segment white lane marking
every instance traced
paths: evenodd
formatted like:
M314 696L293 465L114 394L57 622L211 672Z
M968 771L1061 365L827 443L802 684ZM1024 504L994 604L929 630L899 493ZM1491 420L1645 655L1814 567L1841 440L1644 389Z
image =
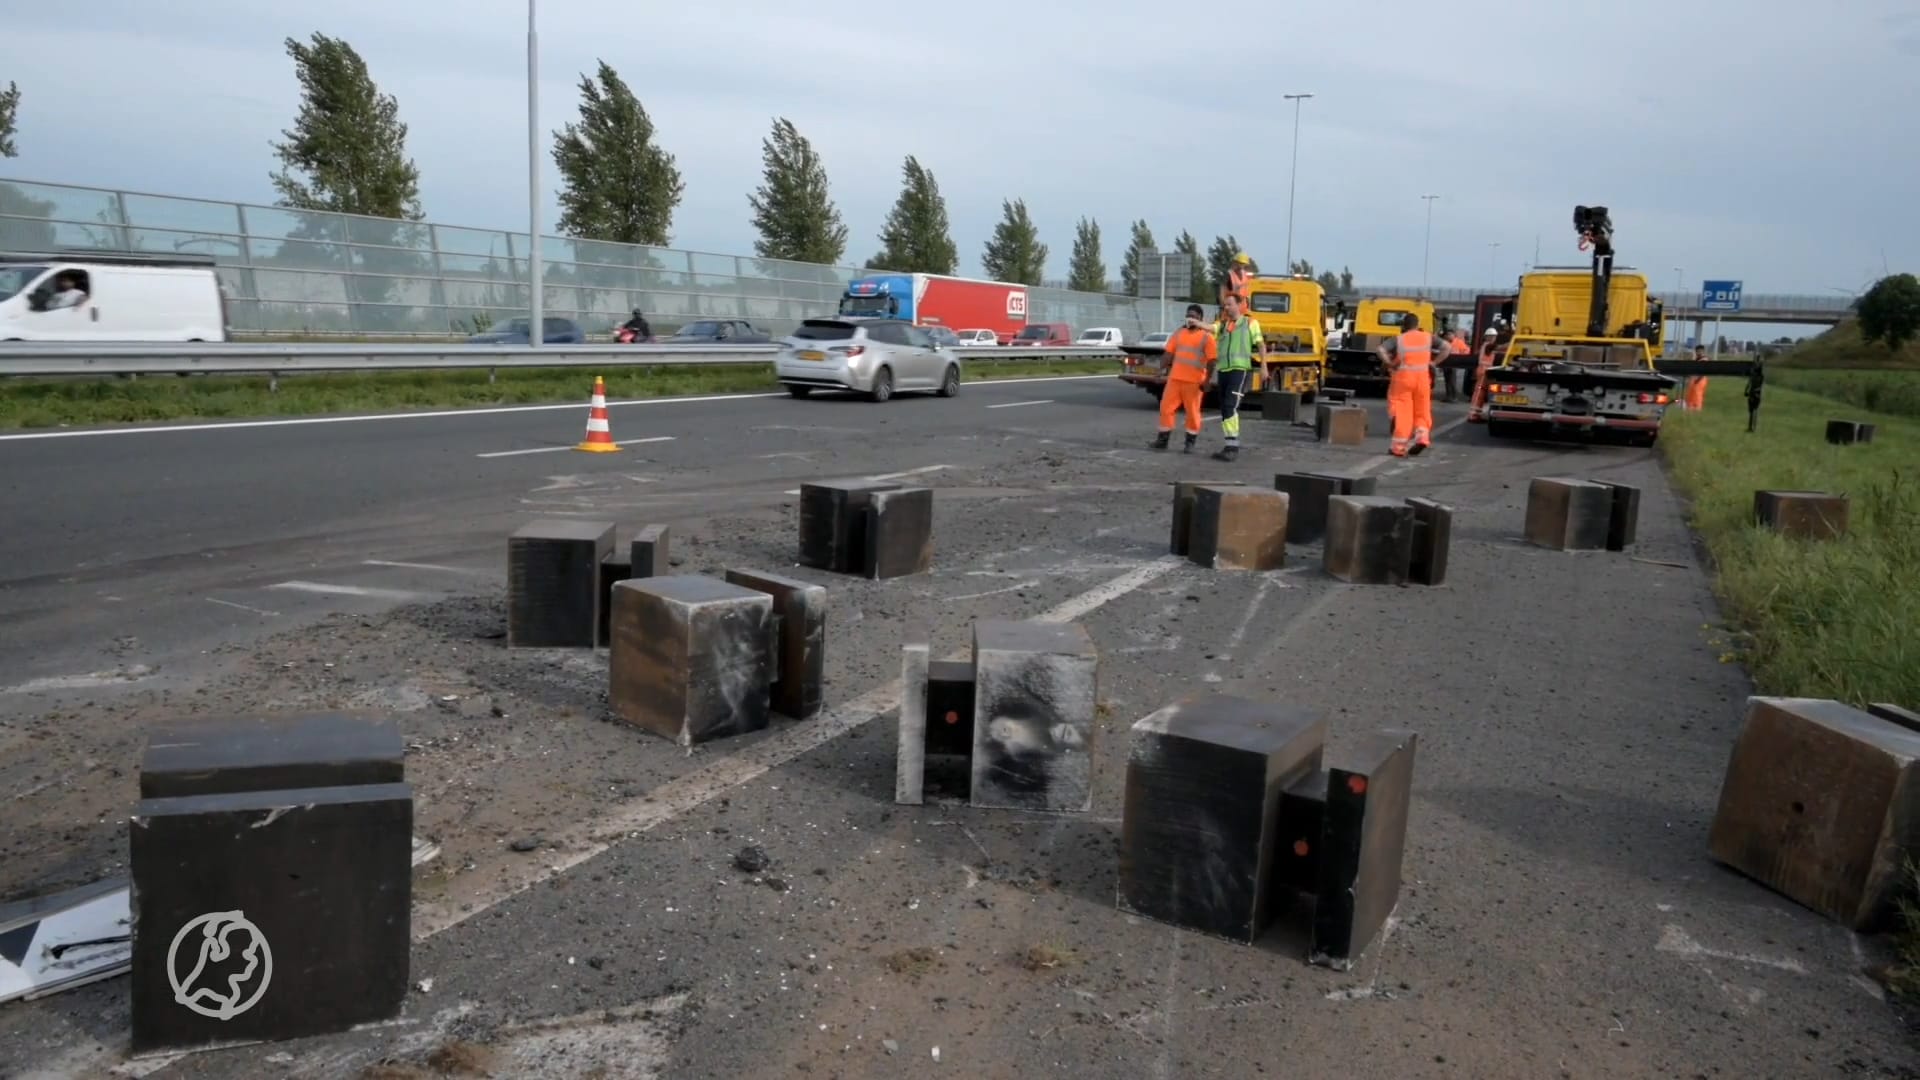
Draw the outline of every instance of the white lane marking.
M1028 588L1037 587L1040 583L1038 579L1017 582L1007 586L986 591L939 598L942 602L953 602L976 599L1012 592Z
M411 600L421 598L422 594L410 591L298 581L288 581L267 586L267 588L332 595L341 595L394 600Z
M1744 964L1765 966L1798 974L1807 974L1807 969L1799 960L1789 957L1772 957L1708 948L1691 938L1684 929L1676 925L1669 924L1663 927L1661 935L1655 947L1657 951L1692 957L1703 957L1732 961Z
M1012 377L974 380L978 384L998 384L1039 383L1069 381L1117 380L1117 374L1106 374L1104 375Z
M620 804L609 815L574 825L556 839L560 851L539 865L520 864L483 886L476 896L462 897L459 907L422 903L413 921L414 941L425 940L601 854L623 839L659 826L830 741L880 717L899 706L902 687L897 677L815 720L789 728L760 743L654 788L646 796ZM1181 557L1168 556L1137 567L1041 614L1037 621L1069 622L1139 589L1187 562Z
M1054 403L1052 399L1038 399L1032 400L998 404L986 406L989 409L998 409Z
M477 458L487 459L572 450L576 449L573 445L568 445L483 453L475 454ZM622 446L672 441L677 437L671 436L656 436L642 438L619 440L616 445Z
M151 677L155 670L142 664L127 668L119 668L76 675L46 677L33 679L16 685L0 688L0 694L13 694L72 689L85 689L132 683Z
M899 472L866 476L855 478L871 482L878 482L898 479L950 469L955 466L939 464ZM797 488L783 491L783 495L798 495L802 492Z
M422 570L467 575L481 573L472 569L434 564L373 559L363 560L363 565Z
M213 597L205 597L209 602L259 615L265 617L278 617L279 613L265 610L247 605Z

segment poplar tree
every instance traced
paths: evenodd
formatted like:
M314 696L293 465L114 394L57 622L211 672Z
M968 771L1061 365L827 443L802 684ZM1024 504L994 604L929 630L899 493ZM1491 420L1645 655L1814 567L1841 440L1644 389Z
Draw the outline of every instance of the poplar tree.
M948 211L933 173L909 155L903 165L903 188L880 233L882 249L867 262L868 268L953 275L957 267L957 248L951 237Z
M770 135L763 142L763 183L755 193L748 195L753 224L760 236L755 245L756 254L762 258L837 266L845 252L849 233L830 195L828 175L816 150L788 118L775 118Z
M1122 293L1138 296L1141 253L1158 249L1151 230L1144 220L1137 220L1130 226L1130 242L1124 254L1121 269Z
M423 217L419 197L419 171L404 149L408 126L399 120L396 99L379 91L361 57L346 41L315 32L307 44L287 37L284 47L294 62L303 100L292 128L282 132L285 141L271 144L283 167L271 176L282 206L300 210L325 211L417 221Z
M981 259L987 276L993 280L1035 286L1040 284L1049 250L1047 245L1039 242L1037 229L1023 200L1003 200L1003 218L986 244Z
M11 158L18 156L14 139L17 129L16 123L18 106L20 99L20 91L16 84L10 81L6 89L0 92L0 157Z
M580 119L555 132L552 155L562 177L558 227L565 235L595 240L660 247L670 243L672 217L686 190L674 156L657 145L654 125L640 101L611 66L599 60L596 77L580 76Z
M1082 218L1077 223L1069 270L1068 288L1075 291L1105 293L1108 289L1104 259L1101 248L1100 228L1095 220Z
M1197 239L1184 229L1174 244L1175 251L1190 256L1190 279L1186 301L1200 303L1209 302L1209 274L1207 262L1200 249Z

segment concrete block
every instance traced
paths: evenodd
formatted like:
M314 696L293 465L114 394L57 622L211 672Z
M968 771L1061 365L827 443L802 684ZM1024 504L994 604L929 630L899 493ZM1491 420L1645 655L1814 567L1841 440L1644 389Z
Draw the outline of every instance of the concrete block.
M1360 584L1402 584L1407 580L1413 556L1414 508L1401 501L1379 496L1333 496L1329 501L1327 530L1322 562L1327 573L1345 582Z
M1274 875L1281 822L1272 811L1287 786L1319 769L1326 735L1326 723L1310 712L1227 697L1192 697L1164 708L1134 724L1126 777L1120 858L1119 904L1122 910L1247 944L1256 939L1271 919L1279 889Z
M1293 423L1298 417L1301 409L1301 395L1296 392L1273 390L1263 390L1261 401L1261 416L1266 421Z
M924 801L924 779L927 730L927 698L929 682L930 646L926 641L914 641L904 645L902 659L902 697L897 728L895 803L920 806Z
M1398 901L1417 737L1413 732L1393 730L1370 734L1329 766L1309 961L1347 971L1377 937Z
M974 724L970 801L977 806L1015 809L1084 811L1091 807L1098 654L1089 634L1079 624L980 620L974 626Z
M1316 437L1319 442L1334 445L1363 445L1367 430L1367 417L1364 407L1342 404L1319 404L1316 413Z
M609 666L609 705L619 719L686 746L717 738L764 729L768 725L773 664L774 598L767 593L696 574L628 580L616 585Z
M1453 509L1430 499L1413 498L1405 501L1413 511L1413 529L1408 579L1415 584L1437 586L1444 582L1448 565Z
M593 647L599 620L599 578L601 561L613 550L615 527L612 523L541 519L525 525L510 536L508 547L508 647Z
M1624 551L1636 542L1638 513L1641 499L1640 489L1630 485L1602 480L1591 481L1610 490L1611 499L1605 548L1609 551L1619 552Z
M1335 495L1373 495L1376 489L1377 478L1371 475L1334 470L1320 470L1275 474L1274 488L1288 495L1288 542L1307 543L1320 540L1325 536L1328 500Z
M404 780L404 744L393 721L344 713L310 714L210 720L158 725L151 729L140 769L139 793L142 798L165 798L311 787L331 787L399 783Z
M773 598L773 612L777 627L770 699L772 710L800 722L817 718L823 710L826 621L829 597L825 587L797 579L764 572L730 569L725 572L726 582L766 594Z
M1857 428L1856 435L1856 442L1861 444L1872 443L1876 430L1876 425L1871 423L1860 423Z
M1867 707L1867 712L1872 716L1895 724L1910 731L1920 733L1920 713L1888 703L1870 703Z
M1190 552L1192 516L1196 490L1201 486L1239 485L1239 481L1225 480L1209 481L1176 481L1174 487L1169 553L1186 557Z
M1826 422L1825 437L1828 443L1836 445L1852 445L1858 443L1870 442L1873 434L1873 425L1851 420L1830 420Z
M933 491L926 488L891 488L869 493L864 506L865 521L861 561L866 576L873 579L885 579L929 572L933 556Z
M858 480L835 480L802 484L800 489L799 520L799 561L802 565L842 573L861 572L866 550L866 504L873 491L900 489L898 484Z
M974 667L970 662L934 660L929 666L927 693L927 721L924 784L927 793L965 801L971 799L975 697Z
M1288 495L1284 492L1243 485L1202 485L1195 488L1188 557L1196 564L1210 568L1263 571L1280 568L1284 563L1288 512Z
M1352 391L1344 388L1322 387L1317 393L1318 403L1337 404L1346 404L1352 400Z
M1874 931L1889 925L1904 876L1902 863L1920 837L1920 790L1916 790L1916 762L1920 757L1920 731L1841 703L1820 699L1753 697L1731 753L1709 839L1711 856L1786 896L1857 931Z
M610 642L610 628L612 604L612 590L615 583L632 578L632 564L625 554L615 551L604 557L600 564L598 577L599 599L598 620L595 643L596 647L607 647Z
M670 528L665 525L656 524L642 527L630 541L629 576L633 578L648 578L670 575Z
M1819 540L1838 539L1848 531L1850 504L1848 496L1821 492L1797 491L1763 491L1755 492L1754 509L1756 521L1760 526L1796 539Z
M1561 477L1535 477L1530 483L1525 523L1525 538L1535 545L1558 550L1600 550L1606 547L1612 520L1614 494L1608 487L1593 482Z

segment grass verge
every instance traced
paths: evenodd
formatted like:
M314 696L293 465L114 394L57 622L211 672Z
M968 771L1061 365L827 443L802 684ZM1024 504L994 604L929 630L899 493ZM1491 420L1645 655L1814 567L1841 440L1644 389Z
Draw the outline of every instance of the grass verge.
M673 367L611 367L598 372L583 368L502 370L491 384L484 370L319 374L284 377L275 392L266 377L217 375L124 379L0 380L0 430L188 420L293 416L586 401L595 373L604 376L609 396L616 399L777 391L770 364ZM966 363L967 380L1118 373L1116 361L1071 360L1052 362L974 360Z
M1837 448L1824 443L1824 423L1835 412L1831 401L1816 395L1768 386L1757 434L1747 434L1739 379L1720 379L1709 391L1706 411L1670 414L1661 437L1676 482L1692 499L1693 524L1705 540L1717 567L1717 589L1734 631L1733 657L1745 661L1761 694L1830 698L1857 704L1880 700L1920 706L1920 635L1914 635L1914 612L1920 611L1920 421L1884 414L1850 413L1879 425L1873 444ZM1762 489L1833 491L1851 496L1849 535L1834 543L1793 542L1753 526L1750 516L1754 491Z
M1777 387L1819 395L1859 409L1909 417L1920 417L1920 370L1822 370L1803 368L1768 369L1766 376L1768 393Z

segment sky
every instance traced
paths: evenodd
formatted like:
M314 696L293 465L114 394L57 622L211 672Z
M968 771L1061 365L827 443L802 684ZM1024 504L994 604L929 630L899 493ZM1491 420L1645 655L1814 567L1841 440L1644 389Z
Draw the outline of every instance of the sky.
M547 232L557 218L550 134L576 115L579 77L607 59L639 95L687 183L672 229L673 247L749 255L754 237L745 196L760 182L761 144L775 115L789 117L821 152L851 237L847 263L872 256L909 153L933 170L946 197L964 274L980 274L979 254L1007 198L1024 198L1050 249L1048 278L1064 278L1076 219L1097 219L1114 277L1132 219L1145 218L1166 248L1184 227L1203 241L1228 232L1269 269L1286 261L1295 110L1281 93L1312 92L1300 111L1291 250L1319 270L1349 266L1362 284L1509 285L1526 264L1583 264L1569 218L1576 203L1610 206L1620 265L1642 268L1658 290L1720 277L1744 280L1746 293L1856 293L1888 269L1920 271L1920 215L1911 199L1920 170L1920 7L1911 0L1847 0L1813 9L1779 0L1620 0L1604 5L1358 0L1339 5L1232 5L1226 41L1195 11L1137 0L986 0L902 8L739 0L720 5L540 0L539 130ZM7 14L0 77L20 84L19 158L0 161L0 177L270 204L271 142L297 112L299 92L283 40L319 31L351 42L407 122L428 221L514 230L527 228L527 5L521 0L329 0L325 2L90 0L83 20L61 5L25 5ZM1393 37L1417 26L1427 41Z

